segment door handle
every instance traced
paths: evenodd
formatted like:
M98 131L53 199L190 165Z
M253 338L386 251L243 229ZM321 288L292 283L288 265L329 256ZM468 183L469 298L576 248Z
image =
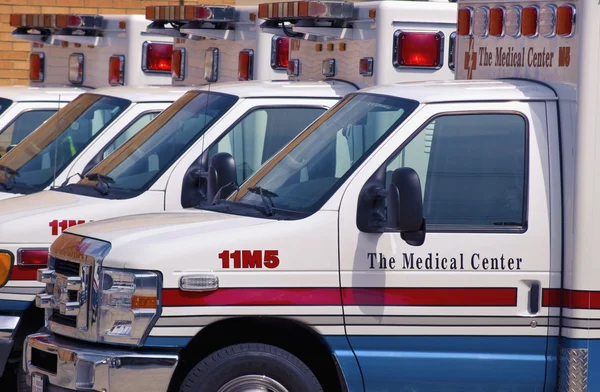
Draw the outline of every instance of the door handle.
M528 306L530 314L537 314L540 310L540 302L541 284L538 282L532 282L529 292L529 302Z

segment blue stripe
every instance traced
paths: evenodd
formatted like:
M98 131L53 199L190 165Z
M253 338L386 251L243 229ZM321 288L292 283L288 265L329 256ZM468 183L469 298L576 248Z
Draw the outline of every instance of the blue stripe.
M324 336L325 341L329 345L341 368L349 391L354 392L364 392L362 377L358 363L346 336Z
M415 392L446 391L450 392L491 391L543 391L546 378L546 359L547 337L475 336L350 336L349 340L358 359L364 380L366 391L408 391Z
M23 311L32 306L33 302L31 301L6 300L0 300L0 312L3 311Z
M183 348L187 346L192 339L192 337L157 337L149 336L146 340L144 347L174 347Z

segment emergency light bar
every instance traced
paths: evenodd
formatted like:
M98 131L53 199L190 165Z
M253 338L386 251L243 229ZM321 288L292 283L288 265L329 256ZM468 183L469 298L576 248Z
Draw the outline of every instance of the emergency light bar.
M96 15L77 15L55 14L10 14L10 26L17 28L30 29L57 29L66 28L89 29L99 29L103 27L103 17Z
M294 2L263 3L259 5L258 17L267 20L290 21L290 20L309 19L342 20L352 19L354 15L354 5L352 2L340 1L292 1Z
M233 22L235 19L235 7L227 6L146 6L146 20L165 22L180 22L182 23L194 21L219 22Z
M568 38L574 36L576 24L576 6L569 4L558 6L551 4L540 6L531 5L523 7L516 5L507 7L497 6L491 8L484 6L475 8L469 7L463 7L458 10L457 31L458 36L476 36L482 38L489 36L500 38L505 36L516 38L521 36L534 39L539 36L547 38L557 36Z

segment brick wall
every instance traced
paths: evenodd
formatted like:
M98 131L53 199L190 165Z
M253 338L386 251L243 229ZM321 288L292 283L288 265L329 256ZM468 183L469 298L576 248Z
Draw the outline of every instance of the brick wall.
M19 85L28 84L29 66L28 58L30 49L30 43L25 41L12 39L11 34L13 29L9 24L10 13L45 13L66 14L70 13L89 14L144 14L146 5L179 5L181 0L2 0L0 7L0 85ZM185 0L185 5L200 4L234 4L235 0Z

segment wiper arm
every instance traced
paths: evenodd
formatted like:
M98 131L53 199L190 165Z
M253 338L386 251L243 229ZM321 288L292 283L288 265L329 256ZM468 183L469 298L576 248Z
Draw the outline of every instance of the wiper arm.
M57 187L53 187L52 189L58 189L62 188L66 186L72 177L79 176L80 179L84 178L80 173L76 173L66 178L66 179L61 185Z
M266 215L270 216L274 215L273 208L274 208L274 204L272 200L273 197L277 197L279 196L275 193L259 186L255 186L257 187L252 187L248 188L248 191L260 195L262 200ZM270 201L270 206L269 204Z
M18 171L4 165L0 165L0 170L4 173L7 181L2 183L6 190L11 190L15 183L15 181L14 177L20 175Z
M83 177L92 181L96 181L97 183L94 187L99 193L105 196L109 194L109 183L115 183L114 179L108 176L98 173L89 173Z

